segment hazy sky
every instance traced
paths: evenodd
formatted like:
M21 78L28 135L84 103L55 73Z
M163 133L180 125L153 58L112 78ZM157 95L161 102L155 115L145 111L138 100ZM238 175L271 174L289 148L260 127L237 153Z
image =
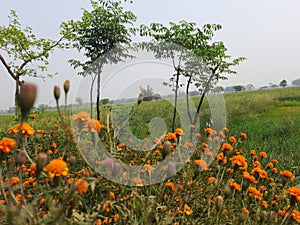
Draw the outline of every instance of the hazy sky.
M131 10L138 18L136 25L143 24L149 25L152 21L166 24L170 21L176 22L183 20L196 23L201 27L207 23L220 23L223 28L215 34L215 41L222 40L228 49L228 53L234 57L244 56L248 59L236 68L238 75L230 75L228 81L222 82L223 87L238 84L253 84L256 88L270 83L277 84L283 79L287 80L289 85L295 79L300 77L300 43L300 29L299 25L300 19L300 0L294 0L218 0L150 0L134 0L134 4L126 4L126 8ZM59 26L62 21L77 20L82 16L82 8L90 9L89 0L54 0L48 1L28 0L24 1L16 0L0 0L0 25L7 24L7 16L11 9L17 10L22 25L32 27L34 32L37 36L55 39L59 39ZM44 80L23 78L39 85L39 96L36 104L48 104L53 98L53 87L56 83L61 86L66 79L71 79L71 99L82 95L82 91L88 92L88 85L83 85L84 81L89 83L89 79L81 79L66 61L77 56L73 51L55 51L50 58L49 72L58 73L54 78ZM0 86L1 100L0 109L6 109L13 105L14 83L11 77L6 72L1 63L0 68ZM115 78L114 82L120 84L124 88L116 87L119 91L114 91L119 96L131 87L129 84L133 84L140 78L133 74L126 79L129 83L124 86L123 80ZM153 69L153 77L160 76ZM139 69L131 66L128 71ZM139 85L131 86L137 89ZM104 95L108 95L108 90ZM112 98L115 96L107 96ZM86 101L86 96L83 96Z

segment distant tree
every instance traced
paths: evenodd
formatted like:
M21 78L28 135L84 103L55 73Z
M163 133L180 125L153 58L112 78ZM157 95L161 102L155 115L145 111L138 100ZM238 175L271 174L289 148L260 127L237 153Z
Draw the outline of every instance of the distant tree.
M214 93L218 93L218 94L224 91L224 88L221 86L217 86L213 88L212 92Z
M76 22L72 20L61 24L61 32L69 41L70 46L84 52L84 56L88 59L84 62L74 59L68 60L74 68L80 68L83 70L78 74L85 76L90 75L92 79L90 90L91 115L93 103L92 96L94 84L96 81L97 88L96 107L97 119L100 120L100 85L102 70L105 64L115 64L126 58L131 57L128 53L128 50L124 47L131 43L131 35L135 32L134 28L130 28L136 20L136 16L131 11L125 11L121 5L121 1L91 0L92 11L84 10L81 20Z
M100 103L101 105L105 105L109 103L109 99L107 98L103 99L100 101Z
M187 78L186 89L186 94L187 110L189 118L191 124L195 124L199 117L199 112L205 96L217 81L227 79L226 74L232 74L237 73L231 69L245 59L244 57L233 59L227 54L227 49L222 41L215 42L212 40L215 32L223 28L218 24L205 24L201 30L195 23L185 21L181 21L178 23L170 22L168 27L158 23L153 23L148 27L143 24L140 28L140 34L143 36L148 36L153 37L149 46L142 46L145 48L156 53L156 58L167 58L172 60L174 71L169 80L170 80L169 86L173 87L175 99L172 123L172 130L174 133L175 125L176 112L179 87L184 86L180 82L180 77L184 76ZM191 115L189 101L189 91L191 87L192 83L201 93L201 97L194 116Z
M245 86L245 91L250 91L255 90L255 89L254 85L250 84L249 84Z
M47 72L48 60L50 54L54 49L56 47L63 47L60 43L62 39L55 41L48 39L43 38L39 38L32 32L32 28L28 27L22 28L17 15L15 11L11 10L9 17L9 22L7 26L0 26L0 61L7 71L8 75L15 81L15 101L16 113L18 113L18 99L20 87L23 82L22 77L26 76L43 78L52 76L48 74L43 74Z
M146 89L141 86L140 87L140 91L144 93L144 97L143 100L146 101L151 101L153 98L153 90L148 84Z
M242 85L236 85L234 87L233 85L233 89L236 91L234 92L240 92L245 90L245 87Z
M76 97L75 101L80 107L82 105L83 101L84 100L80 97Z
M284 88L285 87L287 86L287 82L284 78L279 84L280 86Z
M300 86L300 78L297 79L293 81L292 80L292 85L296 86Z

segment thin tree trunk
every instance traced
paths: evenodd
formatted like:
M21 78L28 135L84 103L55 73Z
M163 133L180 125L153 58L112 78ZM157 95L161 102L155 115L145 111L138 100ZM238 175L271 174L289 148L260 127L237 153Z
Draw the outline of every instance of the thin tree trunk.
M176 131L175 130L175 124L177 108L177 104L178 92L179 84L178 86L179 80L180 70L179 68L175 69L177 70L176 76L176 80L175 84L176 82L175 93L175 98L174 109L173 113L172 128L172 132Z
M192 77L192 75L190 75L188 81L187 80L186 93L186 97L187 111L190 123L191 125L193 121L192 118L190 110L189 97L189 88L191 83Z
M90 117L93 118L93 91L96 75L94 78L91 74L92 78L92 81L90 89Z
M99 69L97 76L97 97L96 104L97 120L101 121L100 120L100 80L101 82L100 76L101 72Z

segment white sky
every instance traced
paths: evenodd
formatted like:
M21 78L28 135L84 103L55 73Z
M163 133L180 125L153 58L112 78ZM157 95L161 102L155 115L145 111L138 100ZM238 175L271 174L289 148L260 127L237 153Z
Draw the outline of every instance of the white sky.
M135 0L133 4L126 4L126 8L130 9L138 18L136 25L143 24L149 25L152 21L166 24L171 21L176 22L183 20L197 23L200 28L207 23L220 23L223 28L215 34L215 40L222 40L228 49L228 53L234 57L243 56L247 57L246 61L236 68L238 75L229 75L229 79L220 85L227 86L241 84L245 85L250 83L257 87L271 83L278 84L282 79L286 79L289 85L293 80L300 78L300 43L300 31L299 27L300 17L300 0L294 0L225 0L179 0ZM59 26L61 22L71 20L78 20L82 14L81 8L90 8L89 0L54 0L48 1L28 0L24 1L16 0L0 0L0 25L8 24L7 16L12 8L16 10L22 25L32 27L35 34L40 37L59 39ZM48 104L53 98L53 86L58 83L61 87L66 79L71 79L70 97L73 99L78 96L82 96L87 102L87 97L82 92L88 93L88 85L82 84L85 82L89 83L90 79L81 79L66 61L77 56L73 51L56 51L50 58L49 72L58 73L54 78L45 80L23 78L39 85L39 95L36 104ZM14 82L0 64L0 90L1 96L0 109L6 109L14 104ZM123 79L113 81L122 86L122 97L127 87L132 89L129 83L134 83L140 78L127 76L128 84L125 84ZM107 90L102 96L113 98ZM157 77L157 70L153 72L153 76ZM120 93L120 91L113 90L113 94ZM121 90L120 86L115 89ZM133 88L137 89L138 85Z

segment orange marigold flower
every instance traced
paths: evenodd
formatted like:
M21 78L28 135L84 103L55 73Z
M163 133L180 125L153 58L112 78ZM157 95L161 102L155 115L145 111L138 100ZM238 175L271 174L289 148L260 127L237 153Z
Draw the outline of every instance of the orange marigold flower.
M208 169L207 163L203 160L201 159L199 160L194 160L195 163L201 168L205 170L209 170Z
M83 179L79 178L80 179L76 180L76 193L82 194L86 192L88 189L88 182Z
M229 183L229 187L232 189L234 189L238 191L242 190L241 189L240 183L239 185L234 179L230 179Z
M300 202L300 187L294 187L296 186L292 187L287 190L286 189L286 193L291 195L295 197L298 202Z
M252 155L256 155L256 151L254 150L250 150L250 154Z
M167 135L166 133L166 138L169 140L177 140L176 134L171 132L170 131Z
M119 214L115 214L113 217L114 222L116 222L120 217L120 215Z
M53 159L43 170L47 172L51 178L54 178L56 176L58 177L62 175L63 176L67 176L69 171L67 165L63 160L59 158L60 159Z
M274 168L274 164L270 162L267 164L267 168L268 166L271 170L272 169Z
M175 186L173 182L167 182L166 185L166 187L168 187L173 191L175 191Z
M100 132L101 129L104 128L104 125L101 125L99 120L91 119L87 121L87 126L88 130L90 130L92 132L97 133L95 132Z
M243 139L246 139L247 138L247 134L245 133L240 133L240 137Z
M218 180L214 177L209 177L208 179L208 183L214 183Z
M231 152L233 149L233 147L228 143L223 143L222 147L221 148L222 150L226 150Z
M268 157L266 153L267 152L261 152L260 151L259 156L263 158L267 158Z
M294 210L292 211L293 219L299 223L300 223L300 212L296 210Z
M257 167L261 168L261 163L259 161L255 161L252 163L253 167Z
M244 171L242 176L247 180L252 183L257 183L257 182L256 178L248 173L249 172Z
M22 134L23 134L27 136L31 136L33 135L35 131L34 130L28 123L24 122L22 124L22 132L21 130ZM8 133L12 135L17 134L19 131L20 127L20 123L19 123L14 126L15 127L10 128L10 129Z
M248 167L247 159L244 156L240 155L236 155L229 159L232 163L233 166L238 165L236 166L240 167L244 166L242 167L246 168Z
M16 141L13 139L4 137L4 139L3 137L0 141L0 151L2 151L4 153L9 153L13 147L14 148L16 145Z
M21 180L17 177L12 177L10 180L11 185L17 185L20 181Z
M193 212L190 207L186 204L184 206L184 213L187 215L192 215Z
M79 112L79 113L73 116L74 121L79 123L88 121L90 118L89 114L86 112Z
M268 178L268 176L267 172L259 167L256 167L249 173L254 174L258 174L260 178Z
M293 180L295 177L292 172L286 170L282 170L281 172L280 170L280 174L287 178L291 180Z
M262 199L263 195L261 192L254 187L250 186L247 191L249 194L249 195L251 198L254 197L260 200Z
M175 134L179 136L182 136L184 133L182 129L181 128L177 128L175 131Z
M236 139L234 136L231 136L229 139L230 142L232 143L236 143L237 140Z
M271 161L273 164L277 164L278 162L279 161L274 159Z
M213 133L213 132L212 128L206 128L205 131L205 133L209 135Z

